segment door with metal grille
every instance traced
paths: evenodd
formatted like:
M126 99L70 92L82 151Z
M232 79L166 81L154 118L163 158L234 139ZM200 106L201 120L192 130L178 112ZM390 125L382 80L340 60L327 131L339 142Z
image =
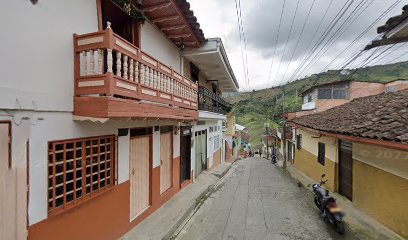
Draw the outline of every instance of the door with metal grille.
M151 136L139 136L135 137L132 137L130 141L130 177L131 193L130 200L131 204L130 208L131 214L131 219L135 218L146 210L150 205L150 169L151 147Z
M204 131L199 131L195 133L196 156L195 176L198 176L202 171L207 169L207 135L206 130L202 130Z
M352 200L352 194L353 188L352 190L353 170L352 147L352 143L350 142L343 141L339 141L339 193L344 196L348 198L350 200Z
M171 149L172 145L172 132L165 132L167 133L162 133L160 139L160 158L161 162L160 169L160 192L161 194L168 190L172 185L172 153Z

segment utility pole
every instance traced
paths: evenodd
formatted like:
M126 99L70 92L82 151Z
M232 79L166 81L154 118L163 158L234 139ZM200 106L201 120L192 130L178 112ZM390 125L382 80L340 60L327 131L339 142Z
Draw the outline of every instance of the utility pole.
M282 137L283 143L283 169L286 169L287 167L287 163L286 144L286 120L284 120L283 129ZM284 104L285 96L284 89L283 91L282 108L282 116L284 115L285 109Z
M269 157L269 142L268 144L269 136L269 122L265 122L267 123L264 123L265 131L266 141L266 145L267 157L266 157L268 161Z

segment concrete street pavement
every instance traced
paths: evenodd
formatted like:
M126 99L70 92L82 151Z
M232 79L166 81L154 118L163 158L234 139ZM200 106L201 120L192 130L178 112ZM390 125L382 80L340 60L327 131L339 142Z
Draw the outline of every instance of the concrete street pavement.
M347 227L344 236L337 234L331 225L325 222L314 205L312 194L304 188L300 188L293 180L268 161L260 158L252 158L238 161L234 163L230 170L219 183L218 187L190 219L177 235L176 239L181 240L211 240L226 239L230 240L253 239L267 240L309 239L313 240L322 239L357 239Z

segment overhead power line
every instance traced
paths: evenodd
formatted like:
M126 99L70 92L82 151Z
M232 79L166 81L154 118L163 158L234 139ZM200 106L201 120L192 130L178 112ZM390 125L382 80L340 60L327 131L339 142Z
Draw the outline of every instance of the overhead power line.
M376 64L380 61L385 59L387 57L401 48L401 47L406 46L406 43L402 44L399 44L399 46L395 48L391 51L389 52L384 56L382 57L384 58L380 58L375 61L371 63L371 65L375 65Z
M290 78L291 79L292 79L294 74L298 71L299 68L303 63L306 57L308 51L307 51L313 42L317 35L318 31L320 28L320 27L324 21L330 8L331 7L334 0L331 0L326 9L324 14L317 27L313 35L306 48L305 48L306 50L302 57L302 59L296 68L296 69L293 74Z
M372 4L374 0L370 2L367 1L369 0L365 0L361 2L360 2L343 22L320 49L315 55L313 58L305 68L303 71L305 73L313 66L315 62L321 58L334 44L351 26L362 14L367 8L368 6ZM364 5L368 3L367 6Z
M310 8L308 12L305 20L300 33L298 38L294 49L290 58L289 63L286 68L282 79L285 79L285 77L289 67L290 66L294 55L297 49L299 43L304 31L306 25L309 19L310 15L311 12L313 8L316 1L317 0L313 0L313 1Z
M360 33L348 46L344 48L344 50L339 53L322 71L322 72L326 71L333 62L338 59L340 55L341 55L348 50L357 42L362 39L362 37L368 33L372 28L376 26L379 21L383 18L393 9L401 2L401 0L397 0L374 20L371 24ZM359 51L354 52L351 57L341 64L337 66L337 68L342 67L343 70L346 63L353 60L354 56L358 54L361 50L357 50ZM365 42L363 46L367 45L366 44Z
M244 28L242 17L241 5L240 0L235 0L236 13L237 15L238 28L240 40L241 52L242 59L244 71L244 76L246 85L248 88L249 82L248 63L247 59L246 42Z
M348 0L342 7L331 21L322 35L314 46L308 54L304 63L295 74L294 78L296 78L296 76L301 76L301 74L305 68L306 67L308 66L307 62L309 61L313 61L313 59L311 60L310 59L316 52L324 42L328 36L329 34L348 10L351 6L354 0Z
M285 7L286 0L283 0L283 4L280 17L278 28L278 30L275 41L273 54L272 56L272 60L269 72L268 81L268 85L266 86L269 86L270 78L271 78L271 74L273 66L275 54L276 52L276 48L278 41L281 27L282 19Z
M286 52L287 46L288 43L292 32L293 26L297 13L300 0L298 0L297 3L296 7L291 23L290 28L287 39L285 44L283 53L281 57L277 72L275 77L274 82L277 80L281 65L283 59Z
M405 51L405 52L391 60L390 62L389 60L389 64L394 63L396 62L393 62L408 54L408 51Z

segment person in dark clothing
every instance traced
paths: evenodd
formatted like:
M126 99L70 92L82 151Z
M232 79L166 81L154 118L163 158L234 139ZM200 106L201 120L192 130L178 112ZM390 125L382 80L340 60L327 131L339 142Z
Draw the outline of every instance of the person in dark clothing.
M272 151L272 163L275 164L277 163L277 153L275 147L276 146L273 146Z
M261 159L262 155L262 151L263 153L262 149L263 148L259 149L258 154L259 152L259 156Z

